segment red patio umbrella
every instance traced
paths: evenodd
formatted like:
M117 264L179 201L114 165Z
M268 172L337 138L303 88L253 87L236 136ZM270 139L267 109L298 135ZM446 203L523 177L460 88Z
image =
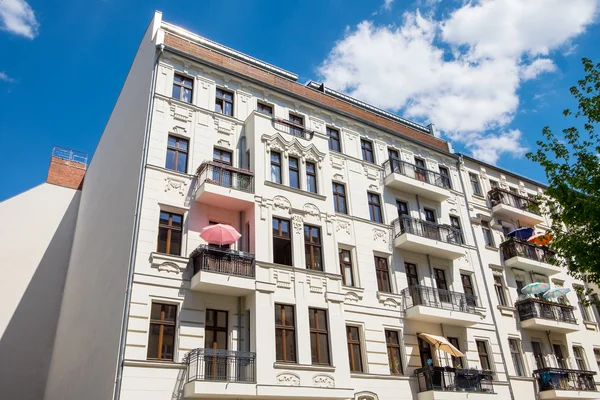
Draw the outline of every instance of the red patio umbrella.
M204 228L200 234L200 237L210 244L221 245L226 245L235 243L241 236L241 235L236 229L229 225L223 224L218 224L214 225L210 225Z
M551 234L547 233L542 233L534 235L527 239L528 242L531 243L542 246L544 246L551 242L553 238Z

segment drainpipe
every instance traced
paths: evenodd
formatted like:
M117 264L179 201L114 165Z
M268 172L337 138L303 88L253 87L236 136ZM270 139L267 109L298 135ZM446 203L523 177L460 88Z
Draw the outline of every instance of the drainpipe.
M133 284L134 267L137 250L138 235L140 222L140 215L144 189L144 184L151 125L157 74L158 62L164 50L164 45L160 44L156 49L157 53L152 74L147 116L140 177L138 185L137 203L134 218L134 228L128 268L128 274L122 322L120 336L120 344L119 348L116 378L113 396L113 400L119 400L122 382L123 366L125 350L126 338L130 308L131 293Z
M514 396L505 359L504 351L500 335L498 331L498 325L495 313L493 310L491 300L488 284L485 272L483 270L483 261L478 246L477 246L477 256L481 269L484 284L484 288L488 301L490 312L495 329L494 328L500 350L501 358L509 386L508 385L511 400L514 400ZM457 168L459 172L459 176L461 185L462 193L467 193L465 187L463 178L460 167L461 163L463 160L462 156L459 156L459 161L457 161ZM472 223L470 223L471 217L471 213L467 204L466 208L470 226L476 245L477 241L475 231Z
M418 210L418 218L420 221L421 217L421 208L419 199L419 195L416 195L416 198Z

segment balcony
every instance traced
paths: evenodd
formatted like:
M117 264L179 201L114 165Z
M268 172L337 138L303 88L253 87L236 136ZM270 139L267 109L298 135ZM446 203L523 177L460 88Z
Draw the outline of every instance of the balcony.
M428 170L395 158L391 158L383 163L384 173L384 184L388 187L408 193L416 194L435 201L441 202L450 198L451 194L449 189L451 188L450 178L433 171Z
M483 316L477 309L477 297L473 295L434 288L418 285L413 285L401 291L402 302L404 309L404 318L414 320L425 322L443 323L456 326L471 326L481 321Z
M184 398L238 398L256 395L256 388L255 353L224 350L199 348L192 351L186 355L184 362L186 369L184 392Z
M432 400L441 399L448 400L471 399L475 400L484 398L488 399L490 394L494 394L493 381L494 376L493 372L467 369L459 369L448 367L436 367L430 366L415 370L415 374L418 382L418 400Z
M530 272L538 273L549 276L560 273L562 268L550 263L554 257L554 252L545 247L539 246L525 242L516 240L510 240L500 244L500 249L503 255L505 265L508 267L515 267Z
M597 390L594 380L594 376L597 372L557 368L544 368L533 371L533 376L537 383L539 394L539 399L543 400L550 399L600 399L600 394Z
M455 260L465 255L465 250L461 247L462 241L462 232L448 225L441 225L405 216L393 221L392 225L395 247L401 249L423 254L427 254L444 259Z
M275 117L271 119L273 127L277 130L281 132L287 133L293 136L299 137L308 140L313 140L314 132L307 129L304 125L300 125L291 121Z
M243 170L218 162L209 161L204 163L198 168L196 184L194 191L195 200L201 203L212 206L237 211L242 211L254 205L254 177L251 171Z
M497 219L511 221L518 221L523 225L528 225L533 226L538 224L544 222L544 218L540 215L539 206L537 202L527 197L499 188L495 188L488 192L488 196L492 208L492 212Z
M255 258L253 254L211 246L201 245L190 254L192 261L194 274L191 280L191 290L240 296L245 295L255 290Z
M558 333L565 333L574 332L579 330L573 311L573 307L559 303L533 298L529 298L519 301L515 304L521 323L521 327L527 329L546 331L550 331Z

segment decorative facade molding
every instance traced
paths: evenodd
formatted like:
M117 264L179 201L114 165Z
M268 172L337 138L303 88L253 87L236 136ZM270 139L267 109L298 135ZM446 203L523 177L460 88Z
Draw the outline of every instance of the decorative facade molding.
M185 195L185 191L187 183L183 180L178 179L170 177L165 177L165 183L166 181L164 192L168 192L172 190L177 191L178 194L182 196Z
M288 153L301 158L303 163L307 161L312 161L317 163L319 168L322 168L322 163L326 155L326 154L319 151L312 143L307 146L302 145L299 140L295 138L290 141L285 140L281 134L277 133L270 136L264 134L261 138L262 142L265 143L266 149L268 154L272 150L279 151L283 151L286 158Z
M300 379L298 375L291 373L280 373L279 375L278 373L276 380L277 380L277 384L283 386L300 386Z
M317 206L311 203L306 203L303 207L303 211L308 215L315 218L319 219L320 217L320 211Z
M294 229L297 234L299 234L302 232L303 228L304 220L302 216L300 215L293 215L292 218L292 222Z
M334 378L328 375L324 375L320 374L322 375L315 375L312 380L313 382L313 386L318 387L330 388L334 388L335 387L335 383Z

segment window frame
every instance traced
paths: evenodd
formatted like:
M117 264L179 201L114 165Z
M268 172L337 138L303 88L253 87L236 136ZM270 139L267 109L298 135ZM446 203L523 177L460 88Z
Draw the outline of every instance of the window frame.
M273 263L281 265L286 265L293 266L293 248L292 229L291 220L274 216L272 219L271 227L272 237L273 242L276 240L274 239L284 240L289 242L289 258L290 264L280 263L276 262L275 257L275 249L274 242L272 245L273 253ZM288 236L283 236L283 232L282 225L283 227L283 222L287 222L288 230ZM273 223L278 220L278 235L275 235L273 231Z
M526 376L525 368L523 360L523 356L521 350L520 339L508 337L508 341L509 345L509 350L515 371L515 375L522 377ZM515 347L513 349L513 343Z
M462 229L462 224L459 216L453 215L449 215L450 223L451 226L456 229L459 233L458 237L460 241L460 244L465 244L465 241Z
M300 189L301 178L300 177L300 162L299 158L290 156L289 158L288 156L288 186L291 188ZM292 185L292 175L295 175L297 185L295 186ZM294 168L292 165L292 159L296 164Z
M271 150L269 160L270 158L270 181L277 184L283 184L282 177L282 171L281 152L272 151ZM278 178L275 182L273 179L273 169L274 165L277 168L278 172L277 177L278 175ZM278 161L274 161L273 158L276 154Z
M323 271L323 257L322 236L321 227L308 224L304 224L303 228L304 234L305 256L306 257L308 252L310 255L310 260L305 258L305 265L306 269L314 270L319 271ZM316 229L318 233L318 242L312 242L313 234L313 229ZM317 267L315 256L315 249L319 249L319 268L315 268ZM309 241L307 241L307 228L309 233L308 237Z
M274 114L274 106L265 102L261 101L257 101L257 106L256 111L265 115L273 116ZM261 107L264 109L270 109L270 111L269 113L265 112L261 109Z
M229 312L225 310L211 309L207 308L205 312L205 318L204 325L205 331L204 337L205 343L205 348L213 348L213 345L209 346L206 342L207 335L206 331L210 331L214 333L220 332L224 332L226 335L226 349L230 348L229 347ZM225 315L225 327L218 326L218 314L221 313ZM213 319L215 324L211 326L208 323L208 316L209 312L215 313Z
M446 182L448 186L449 189L452 189L452 184L450 174L450 170L448 167L439 165L438 167L440 176L444 177L446 178Z
M367 192L368 200L369 213L371 221L376 223L383 224L383 214L381 204L381 196L377 193L371 192ZM376 203L371 200L373 199L377 199Z
M543 350L543 346L541 342L537 340L531 340L532 350L532 354L536 369L546 368L546 362L544 358ZM536 347L538 351L539 349L539 359L536 355ZM539 360L541 365L538 365L538 360Z
M353 325L346 325L346 334L350 371L352 373L364 373L364 364L362 352L361 335L361 331L360 327ZM352 334L352 330L356 330L356 335L358 339L353 339ZM358 354L358 369L356 364L354 354ZM356 345L359 348L355 349Z
M485 245L491 247L495 247L495 243L494 236L488 221L482 220L481 223L481 227L484 239L484 241Z
M306 177L306 190L309 192L317 194L318 192L317 168L317 167L316 163L310 161L306 161L305 165ZM311 190L311 177L314 181L314 190ZM312 166L312 172L309 172L309 166Z
M361 148L362 160L369 163L374 164L375 164L375 159L373 142L367 139L361 138L360 140Z
M471 172L469 172L469 178L471 185L471 190L472 188L473 195L482 196L480 178L478 174Z
M194 88L195 79L189 76L182 73L176 72L173 77L173 85L172 89L171 98L190 104L193 104L193 100ZM190 102L186 101L183 97L185 88L190 89ZM173 96L173 92L174 86L178 86L180 89L180 94L179 98ZM176 75L180 77L182 81L181 83L177 83L175 80ZM185 80L191 80L191 87L184 84Z
M473 284L472 273L460 272L460 276L461 282L463 289L463 293L464 293L473 297L467 297L466 301L468 305L475 306L477 305L476 302L477 295L475 291L475 287ZM468 281L468 285L465 285L465 281ZM470 291L470 293L467 292Z
M392 290L391 278L389 268L388 258L376 255L375 254L374 258L376 277L378 289L379 292L388 293L393 293Z
M593 319L593 313L594 312L590 313L590 307L585 305L586 300L586 296L576 288L580 287L582 291L586 289L578 285L573 285L577 297L578 303L578 307L581 315L584 322L595 322Z
M464 368L464 364L463 357L459 357L451 356L451 361L454 368ZM460 343L459 338L455 337L447 337L447 340L455 347L460 351Z
M424 211L425 221L433 224L437 224L437 218L435 210L431 208L425 207L424 206Z
M345 184L337 182L332 182L332 188L334 204L334 209L336 213L348 214L348 207L346 194L346 190ZM336 186L342 188L342 193L336 190ZM343 204L344 211L340 211L339 206L341 204ZM341 198L344 203L339 202Z
M158 232L158 237L157 242L156 253L180 256L183 249L183 235L184 215L173 212L161 210L159 211ZM179 251L178 253L171 253L171 247L173 242L172 239L172 232L175 231L180 232ZM167 229L167 234L165 252L161 252L159 249L160 243L160 237L161 229ZM181 218L181 227L177 227L173 225L172 221L174 216L177 216ZM162 213L168 214L168 225L161 224L160 214L164 214Z
M224 149L217 147L213 147L213 161L219 163L226 165L232 166L233 162L233 152L229 150ZM223 154L228 154L229 156L229 162L223 159ZM218 159L215 157L215 153L219 153L219 157Z
M174 361L177 350L176 351L177 334L178 306L177 304L167 303L159 301L152 301L150 305L149 325L146 358L147 360L164 361ZM173 353L171 358L162 358L162 345L164 341L164 326L173 326ZM173 321L168 321L163 318L167 311L161 309L161 319L159 320L152 319L152 306L156 304L165 307L174 307L174 317ZM159 325L159 339L157 343L157 357L149 357L151 335L152 335L152 325Z
M176 135L169 134L167 142L167 156L165 162L165 168L169 170L182 173L187 174L189 159L189 144L190 140ZM178 170L179 154L185 154L185 164L183 172ZM174 152L173 163L173 168L171 168L167 165L168 159L168 154L169 150ZM169 144L169 141L171 138L176 140L176 146L174 147ZM180 142L186 142L186 147L184 151L179 145Z
M503 307L507 307L509 303L506 295L506 288L504 282L503 276L497 274L493 274L493 281L494 287L499 305Z
M482 370L493 371L493 361L490 352L489 345L487 340L475 340L476 344L476 347L478 354L481 367ZM487 362L489 368L484 368L484 358ZM480 343L483 347L484 352L481 352Z
M276 354L276 362L291 363L297 363L297 342L296 327L297 323L296 318L295 305L280 303L275 303L274 309L275 311L275 337L277 337L277 331L282 330L282 349L277 349L277 340L275 340ZM287 360L287 342L287 335L284 334L288 331L292 331L294 339L293 342L293 360ZM293 325L286 325L285 312L286 307L290 308L292 312L292 321ZM282 324L277 324L277 315L278 307L281 307L281 320ZM279 359L278 351L281 351L283 358Z
M342 153L341 138L340 130L329 126L327 126L326 129L326 133L328 137L328 146L329 150L335 152ZM337 143L337 151L335 148L334 143ZM333 135L332 132L335 132L336 135Z
M215 112L227 116L234 117L235 110L234 108L235 96L235 92L217 86L215 94ZM231 114L227 114L225 111L225 104L231 104ZM227 100L222 96L225 94L231 94L231 101ZM217 105L220 102L221 111L217 111Z
M290 112L288 114L288 120L292 125L289 126L289 134L296 137L303 137L303 133L305 129L305 116Z
M390 370L390 375L403 375L404 373L402 358L401 343L401 334L399 331L391 329L384 329L385 340L388 357L388 362ZM392 365L392 352L396 352L397 358L398 369L394 371L394 367ZM395 335L396 343L393 342L392 338L391 334Z
M354 277L354 273L352 251L348 249L343 248L339 248L339 256L340 272L342 276L342 284L345 286L356 287ZM349 270L350 279L350 283L348 283L346 270ZM344 260L343 256L344 252L348 254L348 261Z
M588 369L585 350L582 346L574 345L572 348L576 365L578 370L583 371L587 371Z
M416 263L409 262L405 262L404 264L405 268L405 275L406 273L408 287L410 287L414 285L419 285L420 283L418 271L418 267ZM411 283L412 279L416 280L416 283ZM414 275L412 272L413 268L411 267L414 267Z
M331 365L331 348L329 340L329 332L328 311L325 309L309 307L309 329L311 345L311 361L312 365ZM323 349L320 348L321 341L320 337L324 335L326 339L325 341L327 348L324 350L328 360L324 362L319 361L323 353ZM319 320L318 313L320 312L324 313L325 328L323 329L319 327L318 320ZM313 334L316 335L317 361L313 361ZM314 312L314 318L311 320L311 311ZM311 326L311 322L314 322L315 327Z

